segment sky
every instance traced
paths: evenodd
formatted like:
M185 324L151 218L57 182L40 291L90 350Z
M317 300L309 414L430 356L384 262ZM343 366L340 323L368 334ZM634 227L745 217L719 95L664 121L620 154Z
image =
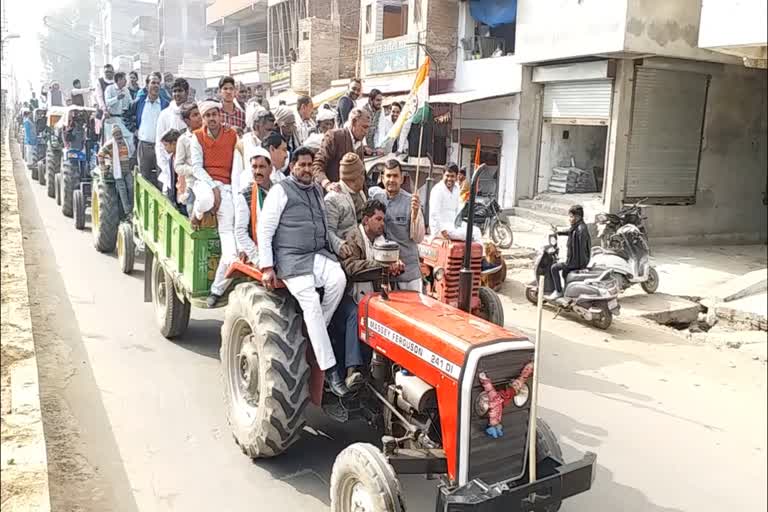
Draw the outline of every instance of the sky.
M6 67L9 63L17 80L19 91L22 95L28 95L30 87L29 81L36 92L40 90L40 76L42 69L37 34L43 29L43 17L48 9L59 2L52 0L2 0L6 11L8 32L18 34L20 38L7 41L4 57L8 57L8 63L4 63L4 72L9 68Z

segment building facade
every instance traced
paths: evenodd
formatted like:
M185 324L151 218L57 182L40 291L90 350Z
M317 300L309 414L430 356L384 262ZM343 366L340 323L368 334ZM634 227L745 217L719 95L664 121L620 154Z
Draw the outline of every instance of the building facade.
M212 60L212 49L214 45L215 33L207 28L206 11L208 0L158 0L157 7L158 37L158 69L163 72L170 72L176 76L184 76L190 83L191 87L202 93L206 86L205 65Z
M100 43L103 63L112 63L120 57L124 57L123 61L132 63L125 69L119 69L128 73L133 66L134 57L141 49L141 41L136 39L133 35L134 20L138 17L155 17L156 6L152 3L136 0L99 0L99 7L101 27L100 31L101 37Z

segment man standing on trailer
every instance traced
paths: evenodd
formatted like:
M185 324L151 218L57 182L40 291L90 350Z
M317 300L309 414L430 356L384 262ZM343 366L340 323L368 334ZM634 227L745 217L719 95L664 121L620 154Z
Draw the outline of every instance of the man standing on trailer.
M229 127L236 129L245 130L246 126L245 121L245 111L241 109L236 100L236 87L235 80L229 76L224 76L219 82L219 93L221 104L221 115L223 125Z
M181 132L186 129L186 125L181 117L180 108L188 99L189 84L185 79L181 78L175 80L172 86L172 97L173 101L161 113L158 119L156 131L157 139L155 145L156 158L159 172L158 180L162 187L162 191L166 194L175 193L175 181L171 177L169 163L172 155L167 152L160 138L172 128Z
M348 153L356 153L362 161L365 155L365 147L364 140L370 126L370 115L362 109L356 108L349 113L349 121L347 126L328 132L321 143L320 149L317 153L313 167L313 172L316 180L326 192L332 189L338 189L340 160Z
M124 73L120 72L114 74L115 82L107 86L105 93L105 101L108 117L105 117L103 125L105 130L105 136L111 137L113 126L118 126L123 132L123 134L129 144L133 146L133 134L130 132L125 124L123 116L129 109L131 105L131 100L130 93L126 86L127 81Z
M312 166L314 155L311 149L300 146L291 157L291 173L289 178L274 185L267 196L258 220L257 233L259 248L259 266L264 274L262 280L268 291L276 288L278 279L282 280L301 308L307 331L319 368L325 371L326 379L333 393L341 397L348 393L348 389L336 369L336 361L327 328L345 292L346 280L343 270L330 249L326 224L322 189L313 181ZM325 289L322 303L317 290L320 286Z
M138 142L137 146L138 164L142 176L159 189L155 144L157 140L157 124L161 113L169 104L160 94L160 78L158 74L152 74L149 79L146 96L138 95L137 99L132 106L135 113L135 123L137 127Z
M106 161L109 160L111 165L111 172L113 176L116 188L123 210L124 218L129 218L132 211L133 203L133 175L132 171L133 155L133 147L126 142L122 129L119 125L113 124L111 130L112 139L100 148L97 157L102 171L106 171Z
M228 266L235 261L237 254L234 233L234 214L233 191L239 192L239 172L233 172L233 168L240 170L242 165L236 158L238 138L235 129L222 125L221 104L211 100L205 100L199 104L199 111L203 118L203 126L194 132L198 145L192 145L192 166L203 168L214 182L209 194L207 187L194 188L195 202L193 209L192 223L198 222L202 217L201 212L208 212L218 204L215 210L221 249L221 255L219 263L207 302L208 307L214 307L222 297L231 281L225 277Z

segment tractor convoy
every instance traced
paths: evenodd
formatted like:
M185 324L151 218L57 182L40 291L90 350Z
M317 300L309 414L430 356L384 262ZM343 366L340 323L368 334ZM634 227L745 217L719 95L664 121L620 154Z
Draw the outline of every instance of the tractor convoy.
M557 511L565 498L590 490L595 474L596 455L587 452L577 461L566 463L553 430L535 414L536 343L519 331L504 327L503 306L493 289L481 285L482 245L469 242L435 239L420 246L425 293L393 290L387 274L379 269L348 277L350 281L371 282L374 290L359 302L357 337L371 354L364 370L365 384L341 399L328 390L309 343L298 304L282 285L272 290L263 287L259 268L237 261L227 272L234 282L217 306L225 308L221 337L220 359L226 415L239 450L252 459L275 457L289 449L302 433L311 403L336 422L365 421L380 434L380 446L352 440L334 461L330 486L332 511L404 512L407 508L397 475L418 474L439 479L435 501L436 511ZM45 147L38 150L39 165L32 165L33 175L81 230L85 227L89 209L96 250L117 253L121 273L131 273L137 253L144 253L144 301L152 302L161 335L170 339L183 336L194 309L204 308L221 252L216 229L195 229L158 189L134 171L134 202L131 214L122 210L109 164L95 164L97 145L88 125L88 108L70 107L48 111L44 125ZM476 224L472 218L479 167L472 177L468 225ZM63 128L75 124L79 129L65 134Z

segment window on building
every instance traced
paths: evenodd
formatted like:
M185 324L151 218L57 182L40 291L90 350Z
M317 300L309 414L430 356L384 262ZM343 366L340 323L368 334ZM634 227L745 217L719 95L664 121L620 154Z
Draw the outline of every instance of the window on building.
M408 0L380 0L382 7L382 39L399 37L407 34L408 24Z
M365 13L365 33L367 34L371 33L372 27L372 6L373 5L369 4L366 6Z
M263 25L253 24L253 25L240 26L240 41L239 48L241 54L259 51L266 53L266 34Z

